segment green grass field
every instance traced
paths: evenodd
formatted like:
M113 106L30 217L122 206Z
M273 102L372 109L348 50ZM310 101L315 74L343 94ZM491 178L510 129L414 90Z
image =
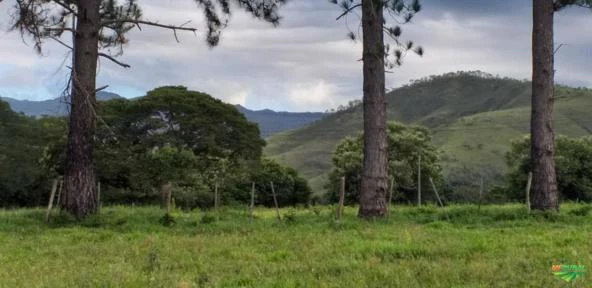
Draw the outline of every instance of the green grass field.
M370 222L357 219L355 208L347 208L344 220L334 221L334 208L327 206L304 209L282 209L283 223L277 223L274 210L256 209L254 222L250 222L245 209L225 208L217 215L200 212L175 213L176 224L168 228L159 223L164 211L154 207L106 207L100 215L77 223L65 215L55 214L49 224L45 224L43 210L0 210L0 287L541 287L592 287L592 278L587 274L568 284L551 274L552 264L581 264L592 270L592 215L588 215L589 207L579 204L565 204L559 214L527 213L520 205L488 206L453 206L442 209L432 206L422 208L395 206L390 219Z

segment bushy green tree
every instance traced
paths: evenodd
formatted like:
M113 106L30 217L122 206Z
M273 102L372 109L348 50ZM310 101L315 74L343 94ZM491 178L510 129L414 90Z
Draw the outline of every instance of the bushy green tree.
M422 184L428 188L430 176L437 183L441 178L441 169L437 150L431 141L430 133L426 128L418 126L408 126L391 121L388 125L388 146L389 154L388 165L389 176L394 179L394 200L405 201L414 201L416 196L417 168L419 155L421 155ZM333 169L330 173L326 187L332 202L337 201L340 187L340 177L346 176L346 190L345 199L347 204L359 203L361 175L362 171L363 145L362 135L346 138L338 144L333 157Z
M592 138L588 137L580 138L571 138L564 136L559 136L556 140L556 150L555 157L557 176L557 183L558 189L561 199L579 201L592 201ZM508 176L508 183L505 189L509 199L524 201L528 173L532 170L529 151L530 147L529 136L512 142L511 151L506 154L506 162L511 170Z
M257 170L252 175L250 180L256 184L256 205L261 205L269 207L274 207L273 196L271 186L271 182L273 182L279 207L301 204L307 204L312 192L306 180L298 175L297 171L290 167L283 166L273 160L267 159L262 159L261 163Z
M37 119L13 112L6 102L0 101L0 206L30 206L46 204L51 181L57 177L54 167L45 166L47 156L51 154L50 150L57 147L63 148L62 144L54 147L53 143L63 138L65 129L65 122L57 118L45 118Z
M260 137L257 125L248 121L233 105L227 104L204 93L189 90L181 86L176 87L171 86L158 88L148 92L146 96L136 100L124 100L120 99L104 102L101 108L101 113L107 125L99 131L99 140L105 143L121 143L144 149L151 149L155 147L161 147L166 144L177 147L184 147L193 151L196 156L207 156L203 164L210 165L218 162L218 158L229 158L231 165L250 160L256 160L262 155L262 147L266 144Z
M260 138L257 125L249 122L233 105L226 104L206 94L188 90L184 87L161 87L149 92L145 97L135 100L116 99L101 104L101 114L106 124L98 132L98 144L95 153L99 175L103 184L118 194L124 191L139 197L136 201L144 199L157 199L159 186L172 181L182 191L198 191L203 195L203 187L211 187L210 192L217 182L221 188L231 186L249 170L259 162L265 142ZM191 187L191 183L196 183L200 188ZM161 165L156 161L164 161Z
M261 160L262 149L265 143L260 137L257 125L249 122L233 105L226 104L206 94L188 90L184 87L161 87L150 92L145 97L134 100L117 99L100 103L100 115L104 122L96 135L95 163L102 189L101 198L103 203L136 204L156 204L162 201L161 186L172 183L174 198L178 207L189 209L211 207L214 202L214 186L219 185L220 198L223 204L250 203L251 182L257 183L257 205L273 206L269 182L274 181L280 206L306 203L311 192L307 182L294 169L282 166L270 160ZM46 204L51 181L64 174L66 153L66 118L31 118L13 112L7 104L0 101L0 206L30 206Z

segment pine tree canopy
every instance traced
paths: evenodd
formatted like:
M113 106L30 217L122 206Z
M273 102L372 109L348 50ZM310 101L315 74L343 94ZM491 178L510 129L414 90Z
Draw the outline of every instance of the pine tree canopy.
M66 42L60 39L64 32L75 32L73 16L78 16L77 0L16 0L12 16L13 20L11 30L18 30L23 37L31 37L34 42L34 47L38 53L42 53L42 44L47 39L51 39L71 48ZM117 56L122 54L124 44L129 43L125 34L135 27L139 29L144 25L155 26L172 30L178 42L176 31L180 30L196 32L197 29L185 26L190 22L178 25L166 25L153 21L144 20L137 0L102 0L100 7L101 24L98 28L100 39L99 49L108 49L110 55ZM270 23L277 26L281 18L278 12L279 8L288 0L193 0L203 12L207 27L206 40L209 46L213 47L219 43L221 32L228 24L232 6L242 9L256 18Z
M411 21L416 13L420 12L422 7L419 0L413 0L409 1L403 0L367 0L373 1L378 5L382 5L385 17L385 21L383 29L385 34L394 42L394 47L387 43L384 46L385 67L391 69L402 65L402 61L408 51L411 51L422 57L424 52L423 48L410 41L405 41L401 40L402 30L401 25L408 23ZM351 14L358 15L353 12L362 7L362 0L329 0L329 2L339 6L343 12L337 17L336 21ZM348 25L347 29L349 30L348 37L353 40L360 38ZM392 23L388 22L389 17L390 19Z
M555 0L554 3L554 10L557 11L561 10L570 6L577 6L587 8L592 8L592 0Z

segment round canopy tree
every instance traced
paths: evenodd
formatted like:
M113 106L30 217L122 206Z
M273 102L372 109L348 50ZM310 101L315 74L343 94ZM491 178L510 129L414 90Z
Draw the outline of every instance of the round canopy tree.
M221 162L224 162L224 174L233 175L257 163L260 159L265 142L261 139L257 125L248 121L233 105L227 104L204 93L188 90L184 87L177 87L163 87L150 91L146 96L136 100L117 99L102 103L101 114L107 125L98 130L98 144L95 153L100 178L103 183L112 187L134 191L143 194L170 181L183 182L178 173L170 170L177 170L174 166L165 171L160 167L152 167L154 162L150 155L164 147L190 152L195 163L190 165L193 173L180 173L190 178L196 174L208 175L207 180L222 180L223 175L213 175L212 171L219 171Z
M394 198L401 200L410 200L415 196L418 158L421 154L421 161L422 183L432 177L437 183L441 178L441 169L437 150L431 141L431 136L426 128L418 126L407 126L391 121L388 125L388 148L389 152L388 165L388 175L394 180ZM330 174L328 183L326 187L329 191L330 201L337 202L341 176L346 178L346 186L345 203L350 204L359 203L361 191L361 179L363 163L363 135L346 138L339 143L334 153L333 162L334 167Z

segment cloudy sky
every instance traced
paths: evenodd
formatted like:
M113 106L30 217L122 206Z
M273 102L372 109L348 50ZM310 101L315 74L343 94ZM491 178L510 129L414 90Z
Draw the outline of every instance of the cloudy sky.
M277 29L266 23L258 22L248 15L238 11L234 13L218 47L211 49L205 45L201 13L192 0L139 0L146 19L166 24L180 24L190 20L199 30L197 34L179 32L180 43L176 43L170 31L144 27L143 31L134 31L128 36L131 40L120 60L131 65L131 69L125 69L101 59L98 84L110 86L108 90L126 97L143 96L146 91L162 85L183 85L195 90L206 92L229 103L240 104L252 109L271 109L291 111L322 111L361 97L361 44L347 39L348 28L344 21L335 21L341 10L326 0L291 0L282 11L283 21ZM531 0L422 0L423 9L412 22L404 27L403 37L424 46L425 57L410 55L405 59L404 66L387 75L387 88L395 88L412 80L426 76L461 70L479 70L494 74L522 79L530 78L531 56ZM47 42L42 56L36 54L28 38L23 41L17 32L8 32L13 1L5 0L0 5L0 95L19 99L38 100L55 98L64 87L68 54L62 46ZM556 56L556 82L568 85L592 87L592 79L587 72L592 66L592 12L585 9L569 9L556 15L555 42L564 44ZM351 28L357 31L358 20L355 16L348 19Z

